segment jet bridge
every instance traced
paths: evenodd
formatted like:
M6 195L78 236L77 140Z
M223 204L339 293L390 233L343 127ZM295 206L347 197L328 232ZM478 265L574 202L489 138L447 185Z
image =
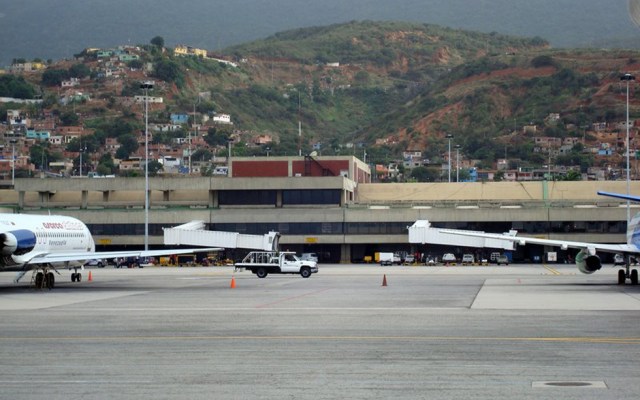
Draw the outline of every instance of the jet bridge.
M412 226L408 227L409 233L409 243L414 244L427 244L446 245L466 247L487 248L492 248L508 250L514 250L514 242L507 240L488 238L465 236L457 235L449 233L441 232L443 228L433 228L428 220L417 220ZM447 231L471 232L480 233L485 233L479 231L457 230L447 229ZM507 235L515 236L516 231L510 231Z
M268 251L277 251L279 246L279 241L280 233L271 231L267 234L261 235L255 235L241 234L236 232L216 231L209 231L204 229L205 225L204 221L191 221L191 222L171 228L163 228L164 232L164 245L182 245L212 247L219 247L229 249L236 249L234 248Z

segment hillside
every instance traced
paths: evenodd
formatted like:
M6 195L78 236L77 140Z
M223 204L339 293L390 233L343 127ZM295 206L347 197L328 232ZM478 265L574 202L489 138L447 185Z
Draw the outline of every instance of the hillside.
M269 130L285 135L294 134L299 119L309 141L325 143L327 152L341 151L338 147L361 137L366 126L378 126L380 116L409 101L449 73L453 68L492 54L523 53L546 48L548 44L540 38L527 39L462 31L430 25L393 22L373 22L365 21L282 32L264 40L225 49L224 55L245 61L243 68L250 71L249 87L215 92L215 103L232 114L246 129Z
M396 132L395 141L400 142L402 147L425 149L425 156L438 158L441 154L445 134L453 132L465 155L469 158L483 160L486 167L509 151L511 157L524 160L524 166L546 163L545 155L532 155L532 136L570 137L589 138L594 123L621 123L625 116L625 86L619 82L622 73L638 71L638 52L612 51L544 51L517 55L500 55L471 62L457 67L441 81L421 93L406 106L392 111L385 116L384 122L370 127L368 133L370 140L388 132ZM632 90L630 105L632 119L637 113L639 104ZM548 118L551 114L559 114L561 119L554 123L549 123ZM535 134L524 132L524 126L536 126ZM428 149L432 145L436 145L436 149Z
M386 163L400 158L403 151L418 150L433 163L442 162L447 133L453 134L464 158L488 167L506 152L523 165L540 165L548 160L535 153L531 131L524 132L524 125L537 126L537 136L589 138L588 127L595 122L619 122L624 113L620 73L637 71L640 53L632 51L553 50L540 38L516 38L493 33L485 34L416 23L364 21L286 31L262 40L228 48L212 56L233 61L236 67L205 58L173 56L172 49L146 45L135 47L136 62L113 64L121 69L117 78L100 77L106 65L94 55L82 52L77 61L54 62L43 72L24 75L32 93L44 88L43 98L54 114L78 116L83 124L96 130L96 148L108 138L131 134L141 123L141 115L137 108L131 109L130 96L140 95L139 82L146 78L141 67L153 66L150 75L157 83L153 94L164 98L164 104L151 107L151 122L168 123L169 113L189 113L196 109L199 114L223 113L231 115L234 130L245 144L260 134L272 135L276 142L269 147L272 155L297 155L300 144L305 155L315 149L324 155L366 152L370 163ZM82 72L80 91L90 94L92 101L63 105L58 102L59 85L48 83L55 74L67 74ZM565 164L587 166L596 160L575 153ZM231 130L222 128L209 143L223 147ZM264 148L239 145L233 150L243 154L264 154ZM552 124L547 123L549 114L560 114L561 121ZM631 103L633 116L639 105L633 95ZM4 104L0 106L0 113L17 106ZM161 139L169 143L172 135L160 135ZM298 122L303 133L299 144Z
M325 26L352 20L405 21L434 24L472 31L491 32L528 37L541 36L556 48L590 47L595 48L638 48L638 30L627 15L627 0L514 0L395 0L358 0L354 1L334 0L313 1L303 0L243 0L239 1L199 0L180 2L173 0L120 0L102 1L68 0L2 0L0 11L0 68L10 64L13 58L63 59L86 47L108 48L123 44L144 43L157 34L165 37L170 48L182 43L213 51L273 35L277 32L308 26Z

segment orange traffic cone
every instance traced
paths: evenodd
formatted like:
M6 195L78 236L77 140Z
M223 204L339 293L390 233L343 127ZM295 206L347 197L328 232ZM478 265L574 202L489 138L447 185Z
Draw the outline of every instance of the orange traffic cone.
M385 287L387 286L386 273L383 277L383 279L382 286Z
M236 286L235 277L232 276L230 287L231 288L233 289L237 287Z
M88 280L90 283L92 280L92 271L89 271Z

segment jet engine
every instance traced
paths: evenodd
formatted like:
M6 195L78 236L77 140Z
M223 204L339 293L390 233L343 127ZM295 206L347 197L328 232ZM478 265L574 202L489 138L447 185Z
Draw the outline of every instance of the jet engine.
M36 244L36 237L35 233L29 230L21 229L22 230L17 230L0 233L0 254L4 256L17 255L23 255L33 250Z
M575 256L576 264L581 273L587 274L591 274L601 269L602 266L600 258L595 254L590 254L589 249L583 249Z

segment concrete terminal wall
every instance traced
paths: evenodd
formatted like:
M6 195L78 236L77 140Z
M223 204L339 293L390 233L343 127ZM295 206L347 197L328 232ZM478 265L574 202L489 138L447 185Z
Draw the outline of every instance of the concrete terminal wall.
M625 201L596 195L597 190L626 193L626 182L504 182L468 183L359 184L343 177L242 178L195 177L191 178L150 178L151 197L150 223L159 226L174 226L193 220L222 224L288 223L333 224L367 223L374 224L390 223L411 225L416 220L425 219L434 223L503 222L606 221L626 221ZM3 209L38 214L56 213L74 216L90 224L117 224L141 226L144 222L144 178L116 178L112 179L16 179L15 190L0 190L0 205ZM218 206L213 199L215 193L224 190L323 190L342 190L345 199L340 205L312 206ZM316 246L329 245L342 246L342 260L350 253L349 246L371 246L408 243L408 232L384 234L339 234L321 231L322 233L301 235L282 231L282 245ZM585 231L573 233L552 233L546 237L585 241L624 242L624 234ZM107 245L142 245L145 239L138 231L118 236L96 235L97 243ZM150 236L151 245L162 245L162 235ZM640 194L640 182L631 182L631 193Z

